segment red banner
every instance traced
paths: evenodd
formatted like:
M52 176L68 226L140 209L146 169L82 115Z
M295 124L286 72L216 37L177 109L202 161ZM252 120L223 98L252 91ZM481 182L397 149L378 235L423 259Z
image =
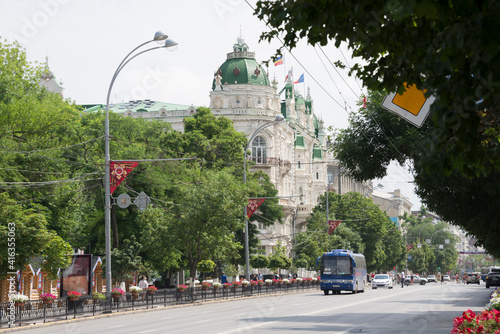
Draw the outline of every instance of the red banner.
M138 162L116 161L111 161L110 164L110 194L113 194L114 191L120 184L128 175L138 164Z
M329 234L330 236L332 232L333 233L336 228L341 223L340 219L339 221L328 221L329 225Z
M258 208L265 200L264 198L259 198L255 199L250 199L248 200L247 211L247 217L250 218L250 217Z
M411 250L412 249L414 245L412 244L410 245L406 245L407 251Z

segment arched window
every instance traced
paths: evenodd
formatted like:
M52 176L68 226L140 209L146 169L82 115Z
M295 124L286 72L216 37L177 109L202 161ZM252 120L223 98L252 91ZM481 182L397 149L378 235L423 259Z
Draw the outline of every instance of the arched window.
M265 139L261 136L256 136L258 137L255 137L252 143L252 160L259 164L265 163L266 159L266 143Z

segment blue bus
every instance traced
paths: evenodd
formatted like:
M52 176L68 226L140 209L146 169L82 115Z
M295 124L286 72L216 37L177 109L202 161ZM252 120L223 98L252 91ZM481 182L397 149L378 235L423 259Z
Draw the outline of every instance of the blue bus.
M349 250L337 249L325 253L317 259L317 266L320 266L320 277L321 281L320 285L325 295L328 295L331 290L333 294L338 294L342 291L351 291L352 293L363 292L365 288L367 279L367 274L366 263L364 255Z

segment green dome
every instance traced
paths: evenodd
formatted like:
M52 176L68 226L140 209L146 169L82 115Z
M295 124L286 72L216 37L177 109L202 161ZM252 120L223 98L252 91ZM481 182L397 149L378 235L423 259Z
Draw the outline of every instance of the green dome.
M253 52L248 52L247 47L242 38L238 38L238 43L233 46L234 52L228 54L227 59L218 69L215 74L215 76L220 75L222 86L229 84L249 84L270 86L270 82L264 69L255 59L255 56ZM215 90L215 77L212 85L212 89Z

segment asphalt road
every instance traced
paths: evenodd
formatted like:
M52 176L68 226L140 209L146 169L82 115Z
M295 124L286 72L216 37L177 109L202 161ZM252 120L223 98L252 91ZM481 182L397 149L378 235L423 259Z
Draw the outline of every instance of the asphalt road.
M383 289L372 290L370 287L366 292L354 295L349 293L325 296L322 291L316 291L293 294L261 297L201 304L174 308L163 308L142 312L61 324L23 330L31 334L54 333L69 333L73 334L94 333L98 334L131 333L137 334L154 333L201 333L205 334L260 333L394 333L450 333L454 319L468 309L475 311L482 311L487 303L492 289L486 289L484 283L480 286L474 285L430 283L424 286L417 285L403 288L398 286L391 290Z

